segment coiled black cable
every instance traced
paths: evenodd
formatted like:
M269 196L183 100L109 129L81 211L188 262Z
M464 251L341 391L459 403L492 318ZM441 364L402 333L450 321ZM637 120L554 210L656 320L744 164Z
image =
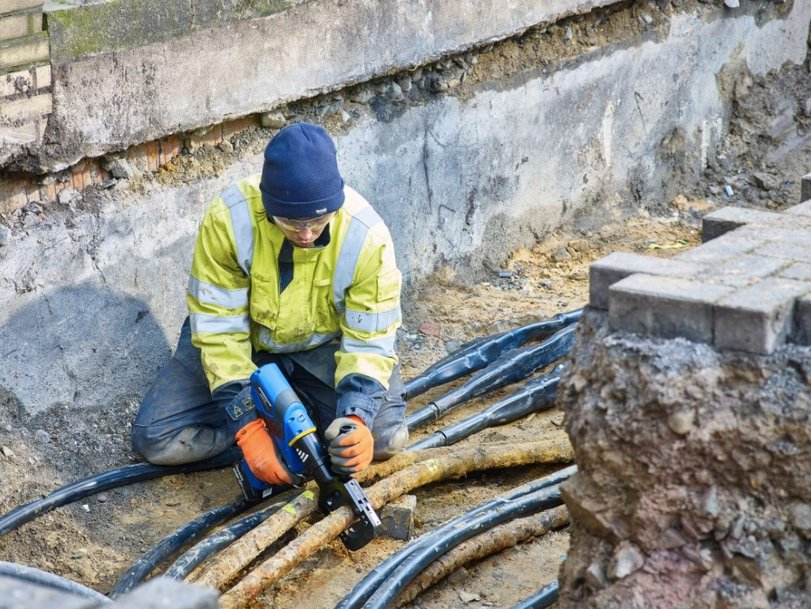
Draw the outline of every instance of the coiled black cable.
M0 575L17 579L90 599L98 603L110 603L110 599L97 591L66 578L30 566L14 563L0 561Z
M221 468L231 465L241 457L241 453L236 446L221 454L200 462L174 466L160 466L147 463L140 463L121 467L88 477L63 486L44 497L18 507L0 517L0 536L8 533L35 518L54 509L104 491L141 481L149 480L169 475Z
M527 383L517 391L480 412L447 427L410 445L406 450L418 450L451 445L483 429L496 425L504 425L530 413L553 407L563 365L560 365L549 375L543 375Z
M582 316L583 308L558 314L548 320L533 323L512 330L474 339L429 367L419 375L405 382L404 400L411 399L435 387L484 368L510 350L517 348L529 341L546 338L561 329L578 321Z
M409 554L389 575L377 588L364 605L362 609L385 609L405 587L422 571L440 556L470 538L505 522L562 504L558 485L538 490L504 503L482 513L464 518L457 526L438 535L434 533L430 534L433 542Z
M513 350L505 354L457 388L415 411L405 419L409 430L439 417L468 400L525 378L537 370L544 367L565 356L570 352L574 342L576 323L566 327L538 345Z
M336 605L335 609L359 609L372 595L379 586L388 579L401 563L411 555L427 547L432 547L437 536L443 536L466 520L486 512L515 499L522 497L530 493L557 485L571 477L577 470L576 466L571 466L517 488L497 498L478 507L471 511L444 524L430 532L412 541L374 568Z
M210 529L249 508L252 504L241 497L230 504L210 510L179 528L159 542L138 559L135 563L121 575L110 593L110 598L116 598L128 591L138 584L163 560L188 541L200 536Z
M179 557L175 561L163 574L167 577L178 580L184 578L209 557L221 549L226 547L249 532L275 513L285 503L277 503L271 506L240 519L202 540Z
M534 594L515 605L511 609L546 609L556 602L558 597L558 581L554 580Z

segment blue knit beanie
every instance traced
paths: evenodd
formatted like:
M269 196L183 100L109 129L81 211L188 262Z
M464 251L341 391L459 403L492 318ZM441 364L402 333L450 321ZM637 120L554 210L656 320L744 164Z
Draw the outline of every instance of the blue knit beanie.
M344 201L344 182L338 170L335 145L324 128L310 123L297 123L284 128L271 139L265 150L260 186L263 203L268 215L289 218L304 218L313 217L339 209Z

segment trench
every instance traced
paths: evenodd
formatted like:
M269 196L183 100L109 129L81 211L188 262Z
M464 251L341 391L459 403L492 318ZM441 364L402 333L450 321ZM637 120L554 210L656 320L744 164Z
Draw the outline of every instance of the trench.
M72 479L132 461L128 428L141 394L170 348L182 315L183 290L196 223L207 201L232 180L253 170L275 122L323 122L335 136L346 180L379 206L395 237L400 263L408 277L404 326L398 335L404 372L411 377L465 340L522 323L530 315L550 316L588 303L588 264L615 249L669 256L699 244L700 216L729 202L774 211L799 201L800 178L811 165L809 141L808 3L760 4L735 14L715 5L682 3L628 3L528 30L520 35L401 72L289 103L253 117L253 125L212 144L181 133L186 149L155 171L134 162L123 175L77 192L77 198L35 202L4 211L0 265L4 310L0 324L4 364L0 377L0 442L12 454L0 457L3 479L9 482L0 500L3 511ZM65 575L97 589L108 590L125 567L169 531L203 511L232 500L233 483L224 471L177 477L108 493L49 515L0 540L1 556ZM504 607L556 577L568 535L560 532L469 568L421 597L424 607L459 606L460 602ZM263 603L333 607L345 590L398 543L383 539L375 550L351 555L334 543L265 595ZM547 470L527 468L428 488L418 498L418 530L425 530ZM511 442L561 431L563 413L557 408L477 436L475 442ZM71 169L44 177L4 173L3 180L70 180ZM786 46L773 57L759 52L780 31ZM501 393L459 410L446 424L481 409ZM98 158L99 167L128 157L113 153ZM539 565L538 572L514 578L525 564Z

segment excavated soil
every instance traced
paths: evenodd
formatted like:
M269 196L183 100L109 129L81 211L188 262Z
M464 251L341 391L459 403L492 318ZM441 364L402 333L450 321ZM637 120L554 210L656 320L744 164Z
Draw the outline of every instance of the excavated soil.
M811 168L811 139L807 134L809 78L806 65L758 80L744 78L734 87L730 137L699 184L683 183L674 175L675 198L652 201L629 200L622 209L635 209L631 216L609 217L601 208L552 234L533 247L512 252L502 269L494 269L490 280L473 284L446 268L408 288L404 303L404 325L398 336L404 378L413 376L465 341L583 306L588 300L588 264L614 250L669 256L699 243L700 216L726 203L778 209L799 202L799 178ZM0 560L21 562L51 571L107 593L130 563L171 531L206 510L233 500L239 491L229 470L167 477L100 494L42 516L0 539ZM56 411L28 419L8 396L0 395L0 512L7 511L79 477L132 462L128 426L138 405L134 403L119 403L115 412L97 410L78 421ZM569 545L566 530L523 544L460 570L409 604L417 608L509 607L555 577ZM261 596L256 606L330 608L373 566L402 545L400 541L380 539L352 555L335 541ZM416 491L418 534L525 481L547 473L552 468L531 467L471 475L462 480L436 484ZM161 172L149 187L194 180L198 176L220 171L230 157L266 139L267 131L237 135L237 150L205 148L184 156ZM465 445L518 442L562 433L563 415L555 407L506 426L490 429L460 443ZM561 37L561 45L591 44L589 22L575 21L566 28L533 32L523 39L488 51L502 54L502 68L507 72L520 63L536 37ZM508 393L510 388L474 401L414 434L414 439L468 415ZM660 13L652 3L646 17L636 15L635 27L655 27ZM409 407L416 408L448 388L421 396ZM464 65L495 66L488 56ZM457 63L432 73L465 70Z

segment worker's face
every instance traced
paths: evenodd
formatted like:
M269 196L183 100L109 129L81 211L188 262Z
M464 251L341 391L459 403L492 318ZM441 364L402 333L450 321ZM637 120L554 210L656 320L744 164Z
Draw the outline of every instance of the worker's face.
M334 212L313 218L297 219L293 219L273 216L273 221L282 231L287 239L297 246L306 248L312 246L323 232L331 220L334 216Z

